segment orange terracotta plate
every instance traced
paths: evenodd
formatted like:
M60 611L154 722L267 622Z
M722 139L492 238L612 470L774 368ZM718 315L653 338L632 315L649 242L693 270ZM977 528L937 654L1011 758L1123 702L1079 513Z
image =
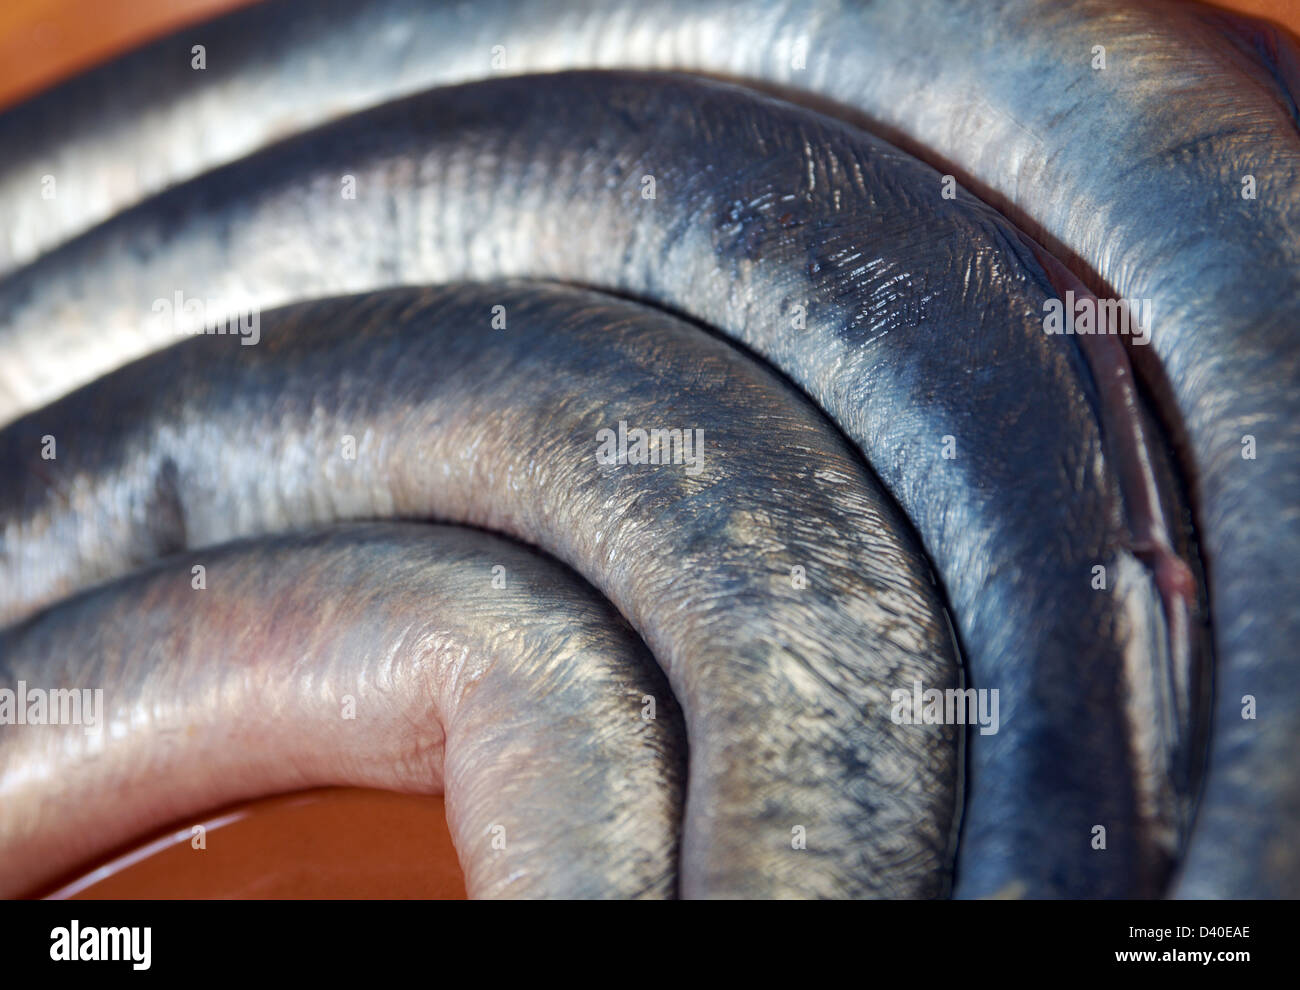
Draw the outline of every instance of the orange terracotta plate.
M339 788L307 791L242 804L171 826L82 874L56 881L44 896L60 899L337 899L465 899L465 887L446 823L443 799L368 790Z

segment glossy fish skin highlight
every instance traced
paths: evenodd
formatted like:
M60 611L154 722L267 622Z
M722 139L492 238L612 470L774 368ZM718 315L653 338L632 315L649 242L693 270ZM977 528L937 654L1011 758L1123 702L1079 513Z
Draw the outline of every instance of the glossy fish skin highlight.
M1185 471L1192 479L1217 619L1218 698L1211 773L1181 892L1195 896L1296 896L1300 891L1300 852L1276 839L1300 826L1300 776L1292 771L1293 740L1300 734L1300 678L1291 652L1300 628L1300 522L1293 508L1300 472L1300 141L1296 129L1300 58L1293 40L1259 23L1183 2L1015 0L801 0L754 5L727 0L501 0L442 6L394 0L364 6L337 2L264 5L192 28L16 109L0 121L0 143L16 149L0 182L12 266L146 195L262 146L273 138L398 95L493 73L601 67L686 69L760 82L840 105L967 183L1059 253L1104 296L1153 301L1158 327L1142 371L1160 398L1166 428L1185 436ZM204 72L190 69L191 46L200 40L220 56ZM38 200L42 178L68 177L58 201ZM1258 698L1265 714L1243 720L1242 698Z
M0 635L0 690L103 690L97 725L0 725L0 895L14 897L140 833L230 802L313 786L345 784L447 795L448 819L471 897L664 898L675 894L686 750L681 714L645 645L595 591L562 566L507 540L473 530L414 524L353 525L195 551L59 604ZM194 588L193 565L203 566L202 590ZM643 718L648 696L655 698L654 719Z
M1057 294L1031 252L1001 217L966 194L943 200L940 175L886 143L814 114L734 87L683 77L598 73L497 81L429 94L373 111L214 174L127 214L0 284L0 306L13 314L8 332L32 343L27 371L66 375L74 354L104 365L178 339L172 324L154 319L150 302L180 293L238 309L397 283L508 276L547 277L613 289L682 312L740 341L786 372L855 440L913 522L946 588L975 689L998 690L1005 717L998 734L974 736L958 895L1136 896L1160 891L1193 784L1173 771L1189 762L1180 749L1195 733L1174 714L1194 707L1176 698L1159 591L1131 548L1130 521L1098 419L1099 398L1073 340L1043 333L1043 305ZM1109 832L1105 857L1089 846L1098 824ZM340 196L343 175L356 179L357 198ZM1106 568L1106 589L1093 588L1098 566Z
M691 759L679 881L683 896L938 896L949 886L958 781L956 727L891 721L891 693L919 681L943 690L957 685L959 660L928 565L899 513L852 449L804 398L751 358L674 317L625 301L560 286L465 285L318 302L263 316L261 343L247 348L229 336L201 336L122 370L0 432L0 463L15 482L0 492L0 599L7 618L169 552L306 525L361 518L433 518L482 526L534 543L578 569L629 619L666 672L686 719ZM673 463L602 463L600 430L681 429L695 444L667 443ZM57 460L40 460L41 436L61 437ZM508 328L491 327L496 305L504 307Z

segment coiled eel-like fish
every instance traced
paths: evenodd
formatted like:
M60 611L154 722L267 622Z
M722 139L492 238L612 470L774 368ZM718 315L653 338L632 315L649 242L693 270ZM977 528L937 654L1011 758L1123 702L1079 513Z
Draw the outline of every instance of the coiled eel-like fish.
M0 181L10 264L20 263L144 196L292 131L406 92L489 74L597 66L680 68L742 78L839 104L969 183L1042 239L1102 293L1153 304L1156 324L1143 376L1162 401L1162 418L1183 441L1209 569L1220 668L1211 770L1182 890L1193 895L1294 894L1300 887L1300 857L1282 837L1300 824L1300 783L1289 767L1300 720L1292 645L1300 629L1300 523L1293 508L1300 470L1300 144L1296 126L1300 62L1292 42L1266 26L1184 3L1089 0L1066 5L1047 0L796 0L758 5L730 1L504 0L431 6L406 0L359 5L339 0L310 5L270 3L176 35L9 113L0 124L10 154ZM1242 718L1246 701L1260 706L1259 718ZM41 198L53 179L59 196Z
M244 348L232 337L202 336L123 369L0 432L0 462L15 481L1 492L0 600L7 618L168 552L310 524L373 517L428 517L483 526L542 546L586 576L630 620L666 672L686 719L691 756L679 886L685 896L932 896L945 892L950 877L958 776L957 727L894 721L891 694L919 682L943 691L957 687L958 658L929 567L902 518L854 451L805 400L751 358L673 317L631 303L560 287L477 285L309 303L265 318L260 346ZM638 429L676 433L636 447ZM55 458L40 459L45 436L55 437ZM508 328L492 328L495 306Z
M78 694L77 711L95 716L93 726L10 724L0 727L0 896L12 896L145 830L226 802L309 786L344 783L448 795L448 819L472 897L666 897L675 893L685 747L680 712L645 646L602 597L564 567L497 536L453 527L371 523L206 549L88 592L0 634L0 688L48 702L60 689ZM101 691L102 710L93 713L94 690Z
M1122 487L1112 465L1132 457L1112 431L1109 460L1098 412L1105 405L1071 342L1042 333L1042 306L1056 292L1029 248L1000 217L967 195L943 200L940 175L892 147L821 116L722 84L644 75L570 74L538 79L507 79L422 95L271 150L130 212L0 284L0 305L12 315L0 343L11 356L24 340L24 374L67 376L69 355L88 357L97 371L127 355L177 340L176 324L152 310L178 293L236 309L397 283L537 275L596 285L655 301L722 330L764 355L804 388L859 445L915 524L951 599L975 688L997 691L1008 717L996 734L974 738L959 893L977 896L1016 892L1033 896L1150 894L1160 890L1190 793L1196 686L1193 617L1184 600L1171 595L1172 637L1157 586L1134 552L1131 531L1161 529ZM1098 825L1109 833L1104 853L1090 844Z

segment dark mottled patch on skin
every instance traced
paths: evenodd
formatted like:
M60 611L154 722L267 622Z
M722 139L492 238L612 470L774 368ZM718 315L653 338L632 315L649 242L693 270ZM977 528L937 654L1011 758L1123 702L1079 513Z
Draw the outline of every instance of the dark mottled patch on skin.
M156 551L160 556L179 552L187 546L185 511L180 492L179 470L175 460L166 455L159 464L155 474L153 490L149 502L145 508L149 528L153 536Z

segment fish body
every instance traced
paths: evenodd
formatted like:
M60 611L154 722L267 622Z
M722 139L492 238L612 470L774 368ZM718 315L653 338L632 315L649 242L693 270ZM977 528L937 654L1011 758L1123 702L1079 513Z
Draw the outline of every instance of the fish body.
M217 806L285 790L343 784L447 795L449 823L471 897L661 898L674 896L686 750L680 712L645 646L606 601L570 570L511 541L473 530L415 524L359 524L203 549L152 566L73 598L0 633L0 687L21 710L0 724L0 894L13 897L137 835ZM53 724L52 701L58 691L79 693L74 722Z
M1018 888L1033 896L1124 896L1158 891L1177 848L1195 783L1186 753L1197 733L1189 686L1202 659L1186 646L1198 616L1171 628L1160 588L1134 546L1135 513L1116 466L1124 423L1102 425L1106 404L1073 338L1045 333L1043 313L1058 293L1029 245L1002 217L964 192L945 199L941 174L888 144L821 115L721 83L644 74L573 73L538 80L509 78L416 96L278 146L133 210L0 284L0 307L12 313L2 345L21 358L27 381L66 376L84 358L85 378L209 324L240 332L237 346L257 351L252 316L295 298L453 279L548 278L605 288L687 315L756 351L801 386L859 447L914 525L950 600L974 689L998 692L1012 718L995 734L974 739L958 893L983 896ZM1089 844L1098 825L1111 835L1104 859ZM199 301L199 322L184 322L189 301Z
M1298 631L1300 529L1292 494L1300 488L1300 370L1295 331L1300 318L1300 140L1296 125L1300 70L1294 42L1271 28L1189 3L1092 0L1065 5L1045 0L944 0L655 3L517 0L433 6L398 0L362 6L339 3L269 4L185 31L8 113L0 123L8 153L2 181L8 267L22 263L149 194L255 150L275 138L420 89L494 74L592 67L668 68L710 73L777 89L876 128L1000 208L1069 264L1099 295L1149 306L1156 320L1149 349L1132 351L1147 389L1159 402L1163 428L1177 437L1201 532L1214 610L1218 694L1209 781L1181 890L1194 895L1295 894L1300 887L1300 858L1277 838L1300 824L1300 788L1289 757L1300 722L1292 644ZM18 375L3 383L15 403L38 401L32 381ZM195 44L212 57L198 69Z
M171 553L318 524L373 518L432 519L475 525L526 540L566 562L596 586L636 629L666 673L685 717L691 755L679 885L684 896L938 896L949 887L958 801L958 726L894 720L892 694L920 682L943 692L957 686L959 658L929 566L901 516L856 453L805 399L753 359L673 317L632 303L576 289L494 283L309 302L265 317L259 347L225 336L200 336L116 372L0 432L0 462L13 482L0 493L0 598L8 620ZM43 436L59 437L56 458L41 459Z

